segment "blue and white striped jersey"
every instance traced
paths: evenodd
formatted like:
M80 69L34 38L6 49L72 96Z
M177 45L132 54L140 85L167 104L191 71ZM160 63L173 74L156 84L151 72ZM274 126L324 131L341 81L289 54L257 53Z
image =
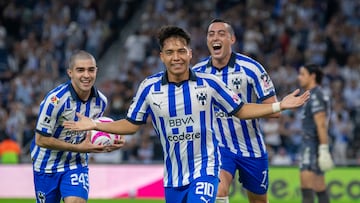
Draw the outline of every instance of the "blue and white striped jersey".
M77 144L84 140L86 135L86 131L74 131L66 129L62 126L63 121L68 120L78 120L78 118L75 114L79 112L84 115L93 119L102 116L107 105L107 98L99 91L93 87L90 97L88 101L82 101L77 95L71 84L70 80L69 82L60 85L49 92L41 103L36 126L36 132L44 136L52 137L70 143ZM40 172L51 173L61 172L65 170L71 170L80 167L87 167L88 157L87 153L80 153L65 151L53 150L37 146L34 139L31 146L31 155L34 171Z
M167 81L167 72L162 72L149 77L142 82L127 114L127 119L131 122L137 124L145 123L148 115L151 116L153 125L162 145L164 154L164 187L178 187L186 185L196 178L207 175L211 175L218 176L220 168L220 157L218 147L218 141L214 132L213 125L213 114L214 105L216 105L229 115L236 113L242 106L242 100L220 80L211 74L197 73L190 71L190 79L181 83L177 84Z
M232 53L230 60L227 66L221 69L218 69L211 65L211 57L208 57L194 66L193 70L197 72L211 73L219 78L240 97L244 103L259 103L275 94L275 90L272 82L269 76L261 64L247 56L237 53ZM216 133L220 142L219 146L227 148L234 153L244 157L266 157L267 155L265 144L263 138L262 133L259 127L259 123L257 119L249 120L241 120L233 116L227 114L218 108L215 108L215 112L216 120L214 118Z

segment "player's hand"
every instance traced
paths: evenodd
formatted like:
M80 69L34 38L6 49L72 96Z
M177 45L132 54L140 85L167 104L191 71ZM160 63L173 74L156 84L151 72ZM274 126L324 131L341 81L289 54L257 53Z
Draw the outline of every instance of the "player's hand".
M111 146L106 146L105 151L107 152L111 152L117 150L121 148L125 145L125 140L124 136L121 136L120 134L119 139L114 140L114 144L110 145Z
M302 106L310 97L310 91L305 91L302 95L298 96L295 96L299 94L300 90L298 89L297 89L290 94L284 97L282 101L280 102L280 106L281 110L296 108Z
M79 113L76 113L76 114L79 118L79 120L77 121L65 121L63 122L63 126L68 129L79 131L86 130L91 130L96 128L96 122L89 118Z
M320 170L325 172L326 171L331 170L334 166L334 164L330 154L328 145L326 144L320 144L318 148L318 152L319 154L318 159L318 163Z

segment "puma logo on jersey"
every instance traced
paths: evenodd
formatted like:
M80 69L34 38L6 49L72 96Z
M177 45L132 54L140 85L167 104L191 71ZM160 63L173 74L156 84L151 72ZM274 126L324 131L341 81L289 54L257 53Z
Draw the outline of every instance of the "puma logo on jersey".
M211 200L209 198L208 200L203 196L201 196L200 199L206 203L207 203Z

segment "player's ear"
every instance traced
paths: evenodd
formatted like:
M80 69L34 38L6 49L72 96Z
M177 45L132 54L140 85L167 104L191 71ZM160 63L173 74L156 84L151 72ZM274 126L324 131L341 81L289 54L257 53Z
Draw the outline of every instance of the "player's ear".
M163 53L162 50L161 52L160 50L159 54L161 61L164 62L163 56L164 58Z
M68 77L69 76L71 78L72 71L69 67L67 70Z
M234 44L236 42L236 38L234 34L233 35L232 33L231 37L230 41L231 39L231 44Z

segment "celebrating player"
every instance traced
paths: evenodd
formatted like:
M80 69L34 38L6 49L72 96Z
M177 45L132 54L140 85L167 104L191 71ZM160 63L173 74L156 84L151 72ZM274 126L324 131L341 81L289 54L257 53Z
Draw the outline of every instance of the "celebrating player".
M324 175L324 172L330 170L333 166L333 162L329 151L328 140L328 124L330 113L330 97L324 94L320 86L322 80L323 74L320 66L314 64L310 64L301 67L299 72L298 79L301 87L306 90L310 90L311 94L309 101L303 106L302 124L303 134L302 139L300 169L300 177L302 196L302 203L314 203L314 190L318 198L318 203L329 203L329 197L327 193Z
M247 190L248 198L250 203L267 203L268 177L268 157L262 133L259 127L259 123L257 119L247 120L241 120L237 117L226 114L220 108L215 108L216 119L214 120L215 124L216 133L219 138L219 142L222 163L220 175L220 180L217 198L218 203L229 203L229 189L237 169L239 172L239 180ZM195 65L193 69L200 72L210 73L215 75L224 82L239 96L244 103L258 103L269 104L277 101L273 84L269 76L261 64L249 57L232 51L232 46L236 40L233 29L230 24L220 19L215 19L210 24L207 31L207 43L208 49L211 55L204 60ZM269 116L274 117L280 116L279 112Z
M107 100L105 96L93 86L95 82L98 69L94 57L85 51L80 51L72 55L67 71L70 81L57 87L49 92L41 103L36 128L36 134L31 147L31 156L33 164L35 189L37 202L42 203L48 202L59 203L62 198L65 203L85 203L88 198L89 187L88 176L88 152L99 152L116 150L122 146L122 141L112 146L105 147L91 144L89 134L86 138L86 131L75 131L62 128L62 122L66 120L78 120L76 113L80 113L92 118L96 118L102 116L107 104Z
M193 72L189 66L192 55L189 36L182 28L167 26L160 30L158 38L161 50L160 57L165 66L166 70L145 79L141 84L135 96L127 114L127 118L110 123L95 123L88 117L78 114L80 121L64 121L64 127L74 130L87 130L94 129L119 134L133 134L139 129L140 125L145 123L150 114L153 125L162 145L164 154L164 175L165 197L167 203L179 202L196 203L214 203L216 196L219 179L218 178L220 167L220 155L218 149L218 142L214 132L213 119L213 109L215 104L229 115L233 115L246 119L269 115L284 109L300 107L309 97L308 91L297 97L298 90L286 97L280 102L269 104L246 104L218 78L210 74Z

